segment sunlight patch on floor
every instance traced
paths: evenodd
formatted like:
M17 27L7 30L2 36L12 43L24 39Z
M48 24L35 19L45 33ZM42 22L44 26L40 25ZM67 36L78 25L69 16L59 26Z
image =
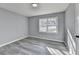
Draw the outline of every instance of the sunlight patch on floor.
M62 51L62 52L59 50L54 48L46 47L50 53L50 54L55 55L68 55L70 54L66 51Z

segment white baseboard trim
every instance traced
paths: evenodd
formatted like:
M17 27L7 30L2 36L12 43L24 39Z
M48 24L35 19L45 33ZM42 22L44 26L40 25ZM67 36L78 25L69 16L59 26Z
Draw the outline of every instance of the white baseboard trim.
M0 45L0 47L2 47L6 45L10 44L17 41L21 40L25 38L27 38L27 36L23 36L25 37L21 37L15 40L8 42L5 43Z
M54 40L47 38L43 37L31 36L31 35L28 37L33 37L37 38L44 39L52 41L63 42L65 41L62 41Z
M54 41L56 40L54 40L43 37L31 36L23 36L25 37L21 37L15 40L8 42L1 44L0 47L3 47L4 46L12 43L23 39L25 38L32 37L43 39ZM59 42L64 42L62 41L56 41Z

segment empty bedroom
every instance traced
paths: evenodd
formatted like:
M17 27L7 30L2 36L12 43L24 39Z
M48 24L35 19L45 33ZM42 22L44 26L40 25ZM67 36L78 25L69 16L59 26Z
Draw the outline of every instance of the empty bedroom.
M78 55L79 53L79 46L78 48L79 42L78 44L79 40L78 40L79 38L79 16L78 18L79 14L79 4L77 3L0 3L0 55Z

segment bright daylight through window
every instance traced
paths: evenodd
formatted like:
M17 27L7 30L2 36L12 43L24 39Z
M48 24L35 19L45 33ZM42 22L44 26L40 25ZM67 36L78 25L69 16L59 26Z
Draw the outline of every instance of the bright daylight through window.
M40 32L53 33L57 33L57 25L58 21L57 23L58 17L51 17L49 18L40 18L39 21L39 32Z

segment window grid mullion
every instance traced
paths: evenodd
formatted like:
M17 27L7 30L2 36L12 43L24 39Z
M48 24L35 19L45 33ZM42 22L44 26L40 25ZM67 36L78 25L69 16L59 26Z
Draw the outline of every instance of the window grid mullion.
M47 33L48 31L48 17L47 19Z

